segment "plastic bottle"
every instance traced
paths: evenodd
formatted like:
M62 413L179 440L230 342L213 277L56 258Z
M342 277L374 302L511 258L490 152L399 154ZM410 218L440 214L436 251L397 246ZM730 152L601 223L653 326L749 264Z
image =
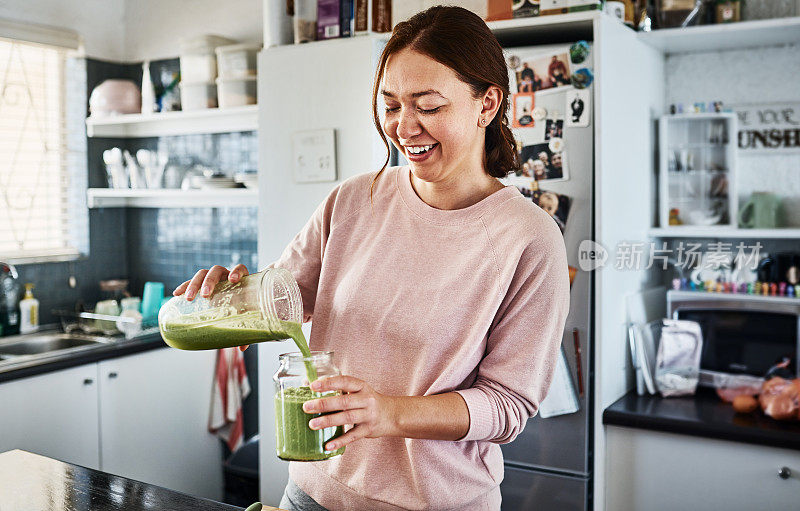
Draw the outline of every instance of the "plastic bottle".
M141 91L141 114L152 114L154 111L156 102L154 86L151 78L149 61L145 61L143 64L143 73Z
M33 296L32 289L34 288L34 284L30 283L26 283L25 286L26 291L24 297L20 302L20 333L23 334L31 333L37 331L39 326L39 301Z
M19 311L18 307L19 293L18 275L14 266L6 263L0 263L0 323L2 326L2 335L8 336L19 333Z

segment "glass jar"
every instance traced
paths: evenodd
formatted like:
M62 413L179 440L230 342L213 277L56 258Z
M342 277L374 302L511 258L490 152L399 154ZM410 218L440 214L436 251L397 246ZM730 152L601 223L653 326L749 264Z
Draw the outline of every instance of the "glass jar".
M277 456L281 459L289 461L321 461L340 455L345 451L344 446L332 452L324 449L326 443L344 433L343 425L316 430L309 429L308 423L312 419L324 414L308 414L303 411L302 406L307 401L323 397L342 394L337 391L321 392L312 392L309 387L308 367L313 366L319 379L341 374L333 362L333 352L312 351L310 356L305 357L300 353L287 353L279 356L280 367L273 377L275 385L276 446Z
M303 339L300 327L303 315L302 299L298 285L289 271L281 268L270 268L260 272L245 276L237 284L225 280L217 284L208 298L197 295L193 301L187 300L185 294L170 299L160 310L158 316L160 331L166 343L175 348L187 350L217 349L261 342L289 339Z

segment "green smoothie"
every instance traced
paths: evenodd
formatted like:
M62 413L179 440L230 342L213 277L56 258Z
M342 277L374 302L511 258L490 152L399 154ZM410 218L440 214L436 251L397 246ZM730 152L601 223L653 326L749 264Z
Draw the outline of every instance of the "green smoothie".
M272 319L263 319L259 312L252 312L230 315L230 311L224 307L181 316L172 321L167 321L161 325L161 335L169 346L184 350L197 350L218 349L262 342L292 339L304 357L310 357L311 353L299 323ZM308 380L310 383L318 378L312 361L305 361Z
M343 426L338 426L315 430L310 429L308 425L310 420L324 414L308 414L303 411L302 406L304 402L324 396L333 395L333 393L322 394L313 392L307 387L286 388L276 393L275 400L277 451L277 456L283 460L292 461L318 461L328 459L343 453L345 446L333 451L326 451L324 447L325 443L343 434Z

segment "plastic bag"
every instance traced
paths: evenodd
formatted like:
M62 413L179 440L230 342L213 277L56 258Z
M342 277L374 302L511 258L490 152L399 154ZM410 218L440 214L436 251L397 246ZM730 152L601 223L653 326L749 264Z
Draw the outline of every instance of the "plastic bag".
M660 393L665 397L688 395L694 394L699 380L700 361L702 348L702 332L699 324L693 321L664 319L661 334L656 361L655 375L656 385Z

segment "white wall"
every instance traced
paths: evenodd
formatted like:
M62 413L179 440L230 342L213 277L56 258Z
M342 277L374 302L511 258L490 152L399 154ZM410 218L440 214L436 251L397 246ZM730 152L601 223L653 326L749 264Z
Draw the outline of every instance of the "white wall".
M263 34L262 0L124 0L125 15L124 56L126 61L139 61L147 59L173 58L179 56L179 40L183 37L189 37L206 34L220 35L242 42L261 43Z
M124 37L125 24L123 19L125 0L0 0L0 17L8 20L49 26L77 31L83 38L86 54L89 56L106 60L119 61L124 59Z
M125 62L177 57L179 53L179 38L211 33L224 36L243 42L261 42L263 33L262 0L12 0L0 0L0 17L9 20L75 30L83 37L86 55L98 59Z
M333 182L299 184L294 182L292 172L291 136L293 132L319 128L332 128L336 130L336 158L339 182L357 174L379 169L385 156L371 117L371 101L373 70L382 44L378 38L365 36L303 45L295 45L263 50L259 57L259 265L260 269L277 259L285 247L305 224L318 205L337 183ZM260 499L267 505L277 505L288 478L287 465L276 457L274 448L275 428L272 375L277 368L277 355L290 350L285 343L261 343L259 347L259 427L262 440L260 447Z

